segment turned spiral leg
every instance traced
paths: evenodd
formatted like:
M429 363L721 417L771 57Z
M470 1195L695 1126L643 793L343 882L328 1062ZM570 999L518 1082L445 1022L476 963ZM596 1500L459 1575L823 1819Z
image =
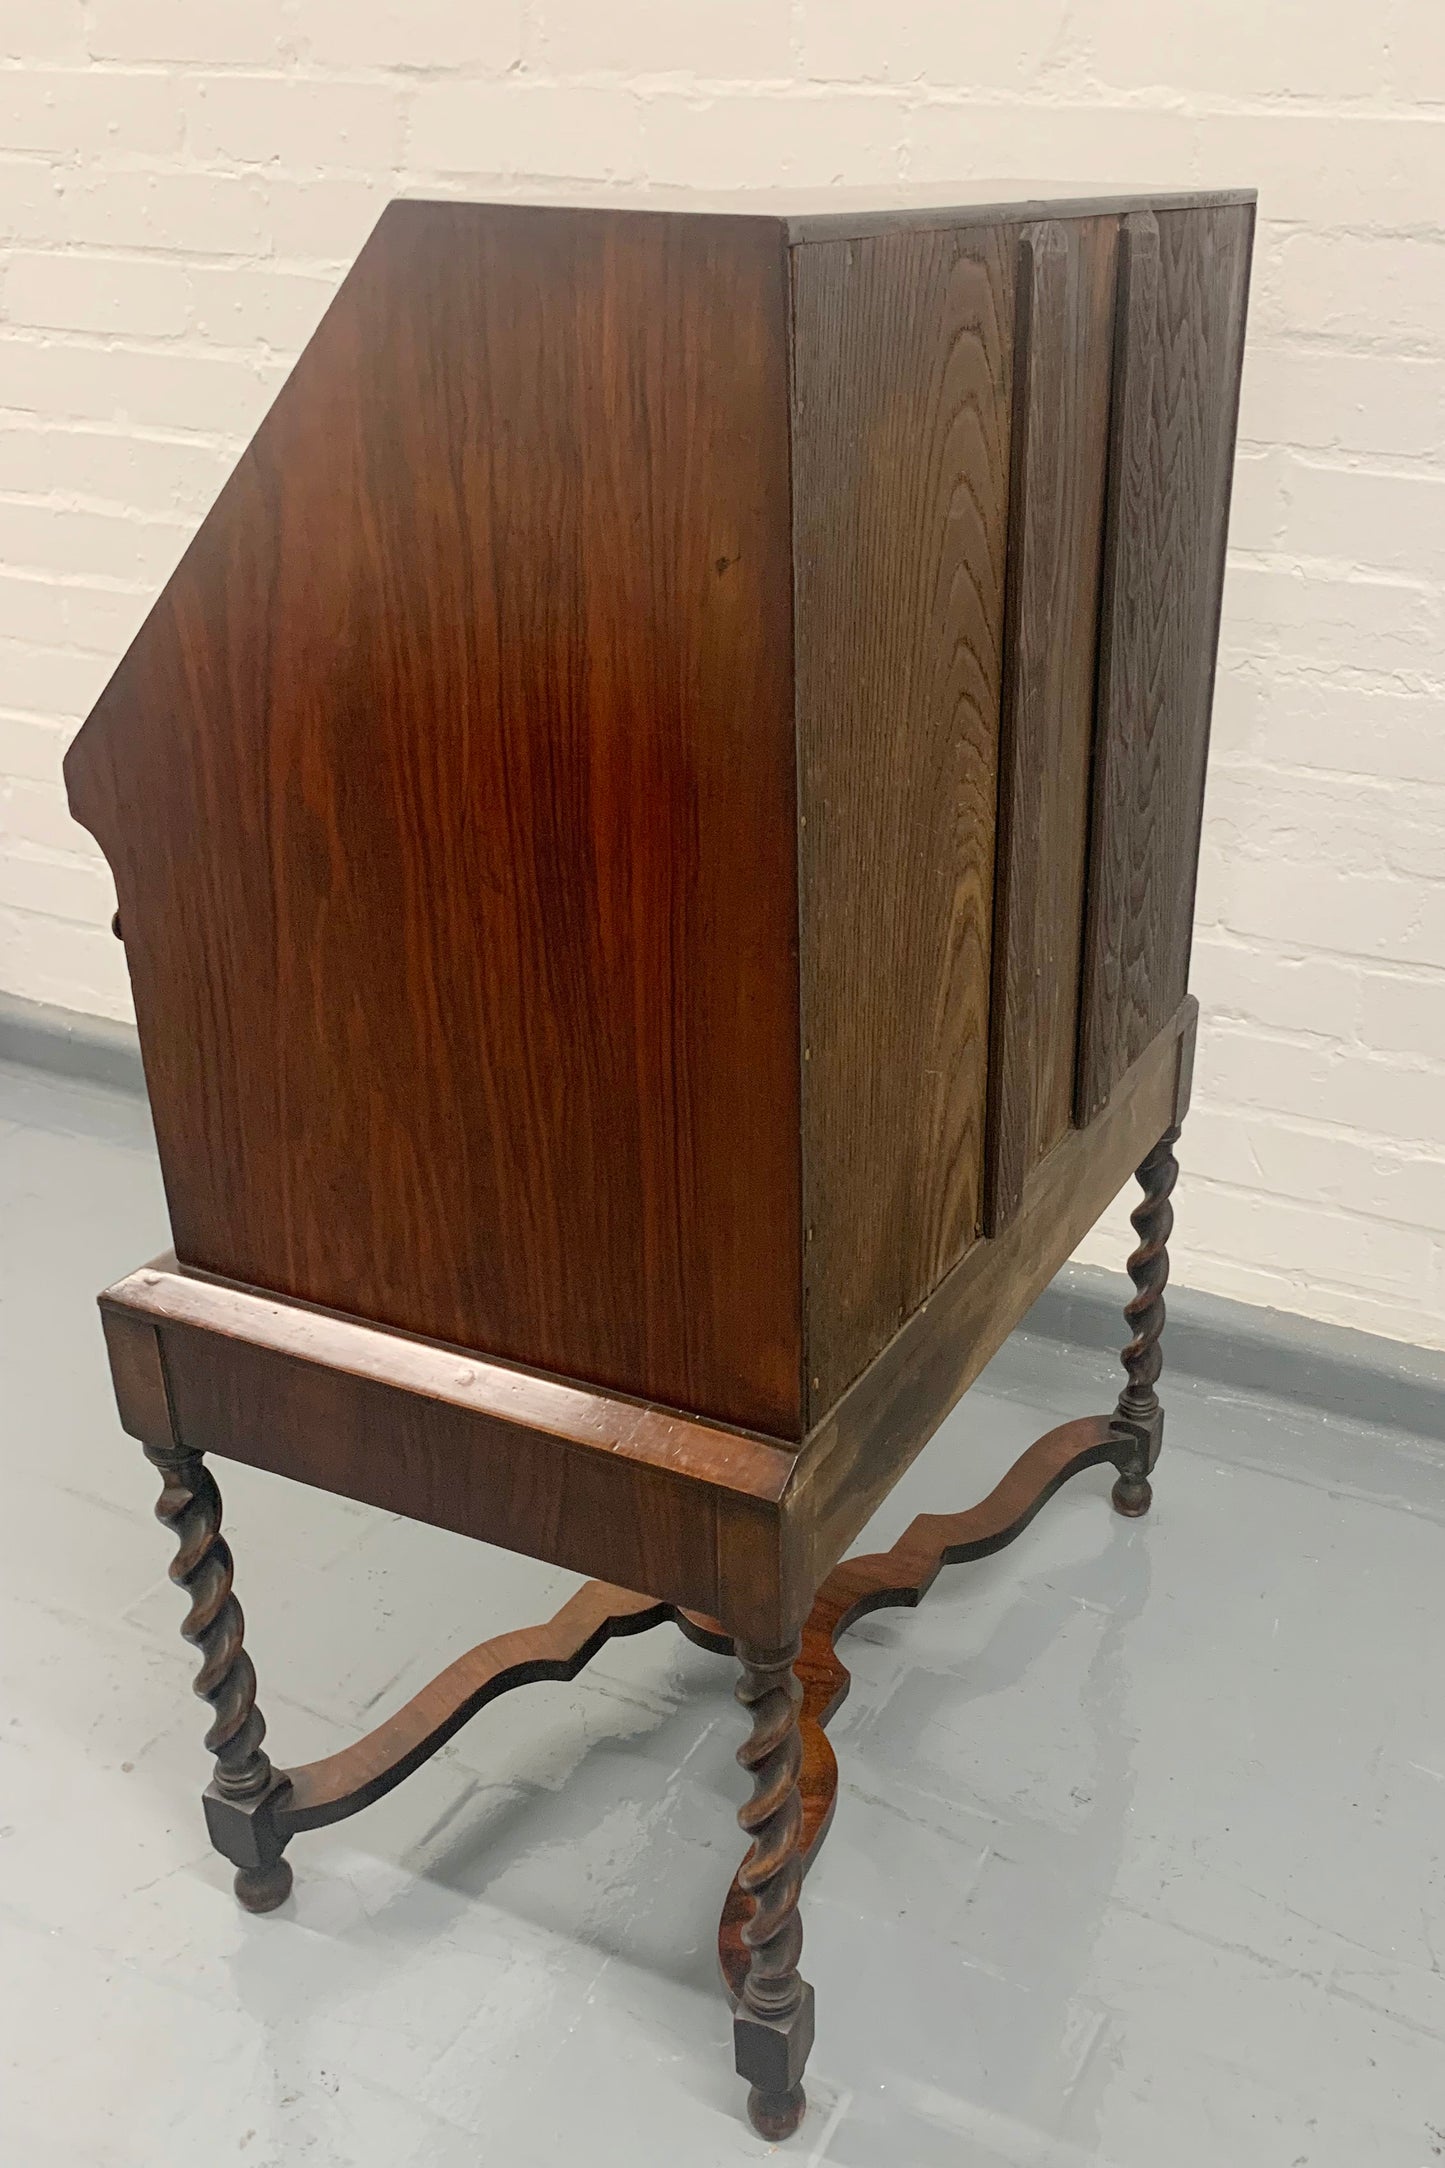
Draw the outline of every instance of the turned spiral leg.
M774 1651L738 1643L741 1672L735 1695L751 1717L752 1733L737 1758L752 1779L753 1792L737 1818L752 1844L737 1881L753 1909L740 1934L749 1960L735 2019L736 2068L750 2082L749 2115L759 2134L777 2141L796 2130L807 2108L801 2079L813 2038L813 1993L798 1971L802 1940L798 1903L802 1877L801 1745L798 1724L802 1692L792 1670L802 1643L797 1639Z
M1163 1366L1160 1341L1165 1321L1164 1291L1169 1275L1168 1243L1174 1220L1171 1197L1179 1171L1173 1148L1181 1133L1177 1126L1169 1128L1138 1168L1136 1178L1145 1194L1130 1217L1140 1241L1127 1263L1136 1292L1124 1310L1132 1335L1120 1358L1128 1379L1117 1406L1116 1429L1120 1441L1119 1476L1111 1495L1119 1513L1135 1518L1147 1512L1153 1499L1149 1475L1157 1459L1162 1439L1163 1412L1155 1389Z
M259 1814L279 1781L263 1746L266 1725L256 1702L256 1674L243 1644L244 1616L233 1591L233 1559L221 1531L221 1498L216 1484L199 1453L145 1446L146 1456L161 1473L164 1486L154 1512L178 1539L169 1577L190 1596L190 1608L180 1630L202 1657L193 1689L215 1712L204 1743L216 1760L206 1804L213 1837L238 1828L244 1833L241 1854L230 1841L220 1847L239 1862L234 1886L241 1903L252 1911L268 1911L284 1901L293 1883L289 1863L262 1840L258 1853L254 1840Z

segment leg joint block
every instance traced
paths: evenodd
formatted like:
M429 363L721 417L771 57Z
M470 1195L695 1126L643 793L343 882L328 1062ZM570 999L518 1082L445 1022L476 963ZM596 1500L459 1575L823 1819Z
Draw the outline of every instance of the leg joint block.
M291 1833L279 1824L278 1809L290 1794L291 1780L285 1772L275 1770L265 1790L252 1798L240 1800L226 1796L213 1781L203 1793L203 1805L209 1834L214 1848L238 1868L252 1873L270 1868L279 1861Z
M736 2072L764 2095L788 2093L801 2081L814 2038L814 1999L812 1986L804 1981L800 2001L786 2017L777 2019L755 2015L742 2004L733 2016Z

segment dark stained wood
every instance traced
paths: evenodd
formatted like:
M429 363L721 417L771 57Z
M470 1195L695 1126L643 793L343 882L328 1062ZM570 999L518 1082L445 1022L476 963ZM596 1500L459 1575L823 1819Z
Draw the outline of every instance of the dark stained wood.
M1116 1510L1129 1517L1139 1517L1148 1512L1153 1498L1149 1478L1162 1444L1163 1412L1156 1389L1162 1366L1161 1339L1166 1317L1164 1294L1169 1275L1168 1241L1173 1227L1172 1195L1179 1171L1172 1147L1181 1135L1177 1122L1169 1127L1135 1172L1144 1196L1130 1215L1139 1242L1126 1267L1136 1290L1124 1310L1132 1335L1120 1358L1129 1380L1118 1401L1117 1420L1122 1431L1136 1441L1112 1494Z
M1112 358L1116 221L1050 222L1024 229L1021 240L1006 642L993 947L992 1047L988 1084L988 1176L985 1225L994 1234L1017 1210L1026 1175L1063 1135L1072 1117L1097 644L1097 610Z
M838 1764L824 1728L847 1698L852 1680L836 1649L836 1641L860 1619L884 1608L918 1606L943 1567L992 1555L1014 1541L1063 1484L1088 1468L1118 1461L1127 1448L1112 1417L1079 1418L1054 1429L1031 1445L981 1504L955 1515L918 1515L889 1552L851 1558L835 1567L819 1591L805 1628L796 1672L803 1691L799 1716L801 1824L796 1846L803 1875L812 1866L833 1819L838 1787ZM730 1997L739 2000L747 1961L744 1933L751 1906L741 1872L729 1892L719 1927L719 1962ZM692 1621L681 1621L690 1638L711 1645Z
M244 1810L270 1798L278 1783L263 1744L267 1726L257 1703L257 1676L244 1644L244 1619L234 1592L233 1556L221 1531L221 1500L217 1484L198 1453L146 1444L145 1454L162 1476L163 1488L155 1509L157 1519L174 1534L177 1547L168 1575L190 1600L181 1632L202 1658L193 1689L214 1712L204 1745L215 1758L212 1789L223 1802ZM266 1862L241 1860L233 1884L244 1908L257 1913L273 1910L290 1894L293 1872L277 1850Z
M664 1623L742 1662L750 1848L727 1903L719 1943L756 2128L783 2137L801 2120L813 1997L800 1975L799 1883L831 1816L838 1770L822 1728L848 1688L835 1639L869 1610L918 1601L941 1564L1000 1548L1071 1474L1112 1460L1118 1511L1144 1511L1163 1426L1157 1382L1176 1132L1190 1089L1197 1005L1184 994L1252 209L1238 197L944 206L892 191L729 216L409 204L390 211L69 757L71 798L114 866L178 1251L101 1297L121 1418L162 1472L218 1762L204 1811L247 1904L282 1901L289 1838L376 1801L503 1691L576 1673L607 1640ZM549 1622L471 1650L356 1746L288 1772L270 1763L207 1452L227 1456L598 1576ZM972 1513L921 1518L886 1556L836 1561L1133 1168L1143 1187L1119 1408L1051 1432Z
M795 256L794 465L797 689L804 1062L803 1137L808 1396L811 1421L832 1404L962 1254L977 1232L981 1192L1009 442L1015 248L1002 230L906 232L805 248Z
M179 1449L167 1392L158 1331L152 1318L108 1299L115 1289L100 1297L101 1316L115 1396L125 1429L146 1447L164 1451Z
M777 1645L803 1621L819 1581L1176 1113L1182 1052L1191 1042L1196 1006L1190 999L1122 1083L1106 1111L1085 1131L1070 1130L1029 1179L1019 1213L997 1240L981 1239L796 1453L768 1441L480 1360L476 1357L157 1265L132 1275L101 1298L109 1337L156 1330L166 1385L164 1443L221 1454L716 1615L736 1634ZM155 1396L147 1383L136 1406L121 1398L122 1421L137 1435L154 1419Z
M795 1628L807 1606L778 1504L794 1455L768 1441L605 1396L263 1295L152 1266L120 1283L101 1299L109 1335L154 1330L166 1376L168 1433L183 1450L227 1457L727 1617L731 1631L777 1632L786 1601ZM154 1414L149 1394L135 1407L121 1399L121 1421L134 1432Z
M401 203L390 209L69 758L72 799L114 868L177 1253L186 1262L330 1307L787 1437L801 1434L797 968L785 245L777 222Z
M1113 1086L1174 1009L1186 988L1254 210L1245 205L1190 212L1134 213L1121 235L1109 513L1101 610L1099 692L1077 1085L1077 1113L1084 1120L1104 1105Z
M824 1729L845 1701L852 1681L835 1644L858 1620L884 1608L918 1606L943 1567L991 1556L1015 1540L1062 1485L1088 1468L1120 1460L1128 1448L1116 1416L1082 1418L1057 1427L1032 1444L981 1503L955 1515L918 1515L888 1552L853 1558L836 1567L819 1590L802 1635L782 1653L797 1683L786 1698L796 1718L780 1725L777 1682L758 1675L780 1666L751 1662L744 1703L756 1712L751 1739L739 1757L753 1778L754 1795L740 1818L750 1837L786 1818L779 1865L805 1875L823 1844L836 1806L838 1768ZM577 1591L548 1622L494 1637L465 1653L364 1738L318 1761L279 1771L266 1803L260 1847L277 1859L292 1836L342 1821L372 1805L429 1759L490 1702L526 1684L575 1679L609 1641L675 1622L691 1642L723 1655L734 1645L716 1621L596 1580ZM719 1927L719 1963L733 2004L741 2003L751 1948L744 1932L755 1917L755 1860L751 1851L730 1887Z
M315 1762L287 1771L291 1793L276 1808L274 1818L285 1838L346 1819L382 1797L444 1746L464 1725L499 1696L526 1684L574 1679L609 1640L638 1633L676 1617L676 1607L597 1581L589 1581L545 1624L519 1629L484 1642L451 1664L399 1710L355 1744ZM714 1645L731 1646L723 1637Z
M1107 1107L1086 1130L1070 1129L1027 1180L1019 1212L996 1239L981 1239L811 1435L789 1481L783 1509L805 1534L812 1552L800 1571L817 1586L988 1360L1097 1219L1170 1122L1176 1099L1181 1045L1197 1008L1191 997L1118 1085Z
M131 1274L100 1296L103 1323L110 1342L175 1326L190 1326L226 1340L244 1341L288 1359L453 1407L519 1445L535 1436L708 1484L725 1482L743 1495L775 1500L792 1465L795 1448L543 1375L486 1360L463 1349L444 1346L193 1272L165 1256ZM111 1360L127 1427L146 1443L179 1443L158 1351L137 1364L133 1398L131 1365Z
M734 1693L750 1717L750 1733L737 1756L753 1787L737 1818L751 1843L735 1881L744 1905L739 1934L743 1963L734 2004L735 2067L749 2082L748 2112L754 2127L765 2139L778 2141L792 2134L807 2111L802 2077L814 2034L813 1991L800 1975L803 1804L799 1787L803 1755L798 1721L803 1692L793 1670L801 1649L800 1635L777 1647L738 1643L740 1673Z

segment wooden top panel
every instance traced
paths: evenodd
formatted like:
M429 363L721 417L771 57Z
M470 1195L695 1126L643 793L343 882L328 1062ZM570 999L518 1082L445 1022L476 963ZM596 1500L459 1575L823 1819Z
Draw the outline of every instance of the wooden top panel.
M114 867L176 1246L183 1262L359 1316L784 1437L800 1433L799 1101L788 477L786 252L764 222L402 203L389 211L68 759L73 804Z
M954 1264L977 1233L981 1192L1008 482L1016 233L996 226L982 231L905 231L807 249L795 257L795 508L804 1042L805 1266L810 1420L816 1421Z
M806 188L782 185L711 192L653 183L608 190L608 205L660 214L767 218L780 223L790 244L857 238L899 229L1028 223L1043 218L1121 216L1144 207L1156 211L1254 202L1254 189L1171 190L1135 183L1082 183L1065 178L1014 180L959 178L951 182L874 184L860 187ZM576 201L565 185L533 184L531 200L556 206Z

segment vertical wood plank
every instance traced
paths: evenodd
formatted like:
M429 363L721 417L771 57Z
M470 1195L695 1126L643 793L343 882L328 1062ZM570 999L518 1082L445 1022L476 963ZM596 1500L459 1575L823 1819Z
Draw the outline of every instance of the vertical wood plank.
M1038 223L1021 235L1007 617L995 909L985 1231L993 1235L1015 1214L1027 1174L1068 1128L1072 1113L1097 643L1097 617L1110 399L1117 221L1099 220Z
M1113 1085L1180 1004L1187 984L1195 878L1235 433L1253 208L1247 205L1129 215L1121 233L1115 390L1101 622L1097 726L1076 1093L1076 1118L1086 1120L1103 1105Z
M809 1421L816 1420L939 1281L978 1232L982 1181L1016 243L1008 230L974 227L805 244L794 253L795 392L793 449L804 1064L805 1303Z

